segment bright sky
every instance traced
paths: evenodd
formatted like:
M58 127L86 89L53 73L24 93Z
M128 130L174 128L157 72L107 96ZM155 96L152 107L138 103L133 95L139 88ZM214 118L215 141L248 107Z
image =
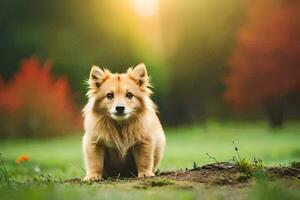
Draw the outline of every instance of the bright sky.
M148 17L156 15L158 11L158 0L132 0L132 1L134 8L135 12L139 15L143 17Z

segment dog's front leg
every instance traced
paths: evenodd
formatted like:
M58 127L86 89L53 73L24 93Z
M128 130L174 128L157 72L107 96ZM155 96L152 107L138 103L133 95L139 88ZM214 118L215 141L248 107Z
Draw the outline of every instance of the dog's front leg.
M84 179L86 181L92 181L101 180L103 175L104 155L104 147L91 139L87 138L83 138L83 147L84 157L85 163L86 175Z
M133 153L135 161L137 166L138 172L138 177L145 177L154 176L153 170L154 154L154 145L150 142L143 142L145 143L140 143L135 145L133 149Z

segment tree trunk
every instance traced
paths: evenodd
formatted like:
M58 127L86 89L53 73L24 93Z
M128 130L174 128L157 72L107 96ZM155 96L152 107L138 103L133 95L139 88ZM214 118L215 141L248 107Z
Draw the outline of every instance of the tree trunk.
M283 126L284 118L284 99L282 98L278 98L280 99L277 99L268 103L266 107L267 109L267 114L269 122L270 127L273 128L279 128Z

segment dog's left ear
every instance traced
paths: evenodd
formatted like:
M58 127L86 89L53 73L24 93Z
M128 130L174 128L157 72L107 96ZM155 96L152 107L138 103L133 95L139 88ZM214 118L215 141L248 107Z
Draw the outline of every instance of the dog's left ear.
M144 63L141 63L137 65L132 69L133 68L128 69L127 73L134 78L139 86L144 86L148 87L149 85L149 78L147 72L146 67Z
M110 71L106 69L102 69L99 67L95 65L93 65L91 69L89 78L88 82L90 89L95 89L95 90L99 88L103 83L110 75Z

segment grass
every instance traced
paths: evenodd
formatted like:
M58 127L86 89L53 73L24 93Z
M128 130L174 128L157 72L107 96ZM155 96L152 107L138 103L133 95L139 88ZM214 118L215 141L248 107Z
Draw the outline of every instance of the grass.
M198 198L200 194L210 199L232 196L243 198L250 191L242 189L238 189L232 191L222 188L208 189L201 185L195 189L183 189L168 183L168 180L150 182L146 182L143 188L140 184L123 182L117 183L112 181L105 184L79 184L75 185L71 184L66 184L62 180L76 177L80 178L84 176L84 171L82 163L81 140L81 135L71 136L44 140L40 139L12 139L0 141L0 152L5 163L7 172L12 179L22 182L22 184L14 184L10 187L5 187L0 184L0 193L1 199L97 199L156 199L158 196L163 199L193 199ZM300 127L299 123L290 123L280 130L274 130L270 129L265 125L260 123L252 124L219 124L214 122L210 122L204 127L198 126L182 128L172 128L166 129L167 139L167 144L164 158L160 165L160 171L184 168L192 168L194 163L199 166L209 163L214 162L207 154L208 153L219 161L226 161L231 159L236 154L232 141L236 144L242 157L251 160L255 157L263 160L263 164L267 166L273 165L286 165L292 162L300 160L300 145L299 147L300 135L299 133ZM19 165L15 163L16 158L22 154L27 154L30 158L29 162ZM147 184L162 185L164 187L148 187ZM260 189L253 189L260 194Z

